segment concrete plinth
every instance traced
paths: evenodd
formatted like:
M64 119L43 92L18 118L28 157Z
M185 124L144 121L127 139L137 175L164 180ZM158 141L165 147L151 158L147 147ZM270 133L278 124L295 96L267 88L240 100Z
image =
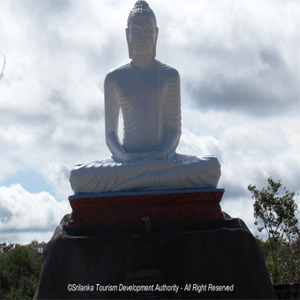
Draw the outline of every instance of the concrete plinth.
M43 267L41 272L39 286L34 299L276 299L262 256L254 238L241 219L195 222L156 223L146 220L145 224L138 224L84 227L65 227L71 216L67 215L63 219L46 248Z

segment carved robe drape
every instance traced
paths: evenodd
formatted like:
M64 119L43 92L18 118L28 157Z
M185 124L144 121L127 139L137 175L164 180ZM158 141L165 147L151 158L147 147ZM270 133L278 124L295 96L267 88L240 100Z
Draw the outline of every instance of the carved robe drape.
M127 153L159 151L162 146L167 139L168 133L173 129L181 131L180 92L180 85L178 71L155 60L146 68L140 68L130 63L114 71L118 97L124 120L124 131L123 146ZM220 164L214 156L199 157L177 154L174 149L170 159L164 160L147 159L139 161L121 163L112 157L108 159L78 165L71 171L70 180L71 186L76 193L90 193L116 191L174 189L203 187L216 187L220 176Z

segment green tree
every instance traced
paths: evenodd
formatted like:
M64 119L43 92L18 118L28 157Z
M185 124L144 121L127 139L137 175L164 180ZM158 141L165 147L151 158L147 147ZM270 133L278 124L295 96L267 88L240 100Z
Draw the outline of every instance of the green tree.
M10 250L14 248L15 245L11 242L3 242L5 243L0 243L0 254L2 253L6 253Z
M271 249L270 243L267 239L267 241L264 241L257 236L255 236L255 239L260 249L264 259L266 263L270 259Z
M299 224L297 218L297 205L294 199L295 194L294 192L290 192L284 187L282 196L279 196L279 190L281 186L281 181L275 182L272 178L268 178L268 187L261 190L257 190L256 186L249 184L248 189L252 194L252 198L255 198L254 208L255 225L258 225L258 231L261 232L265 230L268 237L267 242L269 243L271 251L271 258L267 256L265 257L270 276L273 283L282 283L288 279L286 278L296 278L297 267L294 265L298 262L296 258L299 253L299 248L297 252L297 243L299 243ZM281 272L284 268L286 270L285 275ZM294 272L290 270L294 268Z
M40 270L41 270L43 259L43 253L46 243L38 243L37 241L33 241L28 245L22 246L18 244L8 244L4 243L0 245L1 253L0 251L1 273L1 292L0 294L2 299L32 299L36 290L38 283Z

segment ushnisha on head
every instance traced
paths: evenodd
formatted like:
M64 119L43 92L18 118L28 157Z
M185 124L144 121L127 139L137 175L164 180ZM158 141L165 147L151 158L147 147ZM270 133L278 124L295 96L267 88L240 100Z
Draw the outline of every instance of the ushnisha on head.
M147 58L152 60L156 55L156 45L158 33L156 18L154 13L147 2L143 0L138 0L135 4L132 10L130 11L127 22L126 34L128 46L129 53L129 57L133 59L134 62L137 59Z
M155 27L157 26L156 17L153 11L147 2L143 0L138 0L135 4L131 11L130 11L127 22L127 28L131 27L130 26L130 22L132 18L133 17L137 15L150 15L153 19L155 23Z

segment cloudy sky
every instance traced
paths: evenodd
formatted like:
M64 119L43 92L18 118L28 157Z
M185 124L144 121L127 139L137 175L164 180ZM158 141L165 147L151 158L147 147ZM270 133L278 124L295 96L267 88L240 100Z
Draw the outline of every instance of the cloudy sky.
M73 194L68 181L70 169L77 163L106 158L110 156L105 142L104 129L103 81L108 71L129 61L125 36L125 28L128 14L135 1L127 0L67 1L0 1L0 75L5 59L6 63L0 86L0 242L9 241L23 243L28 243L34 239L48 242L63 215L71 211L67 198ZM225 192L222 202L222 209L233 217L241 217L253 233L257 233L253 224L253 200L247 189L248 184L253 184L260 188L267 185L268 176L279 181L291 191L300 192L300 103L300 1L262 0L256 1L148 0L149 4L155 12L160 30L157 51L157 59L177 69L181 75L182 95L182 135L178 153L201 155L214 154L222 164L222 174L219 185Z

